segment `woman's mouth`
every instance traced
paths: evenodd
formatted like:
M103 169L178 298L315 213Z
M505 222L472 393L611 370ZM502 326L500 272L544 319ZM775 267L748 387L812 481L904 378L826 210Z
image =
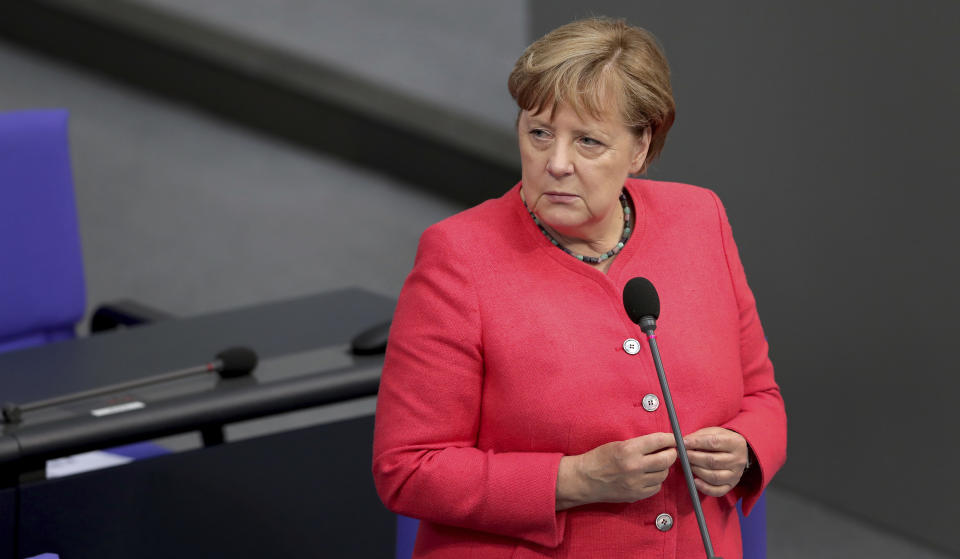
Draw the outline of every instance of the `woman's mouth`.
M579 197L573 194L557 192L547 192L543 195L548 201L552 203L565 204L569 204L575 202Z

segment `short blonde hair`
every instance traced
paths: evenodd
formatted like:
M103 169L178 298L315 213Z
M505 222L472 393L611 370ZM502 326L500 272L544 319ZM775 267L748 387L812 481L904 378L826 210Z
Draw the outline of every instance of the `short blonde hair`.
M608 88L612 88L625 124L639 136L648 126L651 131L651 142L642 171L660 154L675 116L675 104L673 100L668 63L654 36L646 30L628 25L625 21L606 18L592 18L575 21L557 28L531 44L517 61L508 79L508 90L521 109L537 113L549 107L552 113L562 103L566 103L580 115L584 111L597 118L603 111Z

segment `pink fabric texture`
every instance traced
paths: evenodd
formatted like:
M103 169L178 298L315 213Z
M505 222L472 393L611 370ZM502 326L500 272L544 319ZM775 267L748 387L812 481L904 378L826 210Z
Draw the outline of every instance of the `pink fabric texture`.
M622 286L635 275L649 278L662 299L657 339L683 433L720 425L744 435L756 455L752 484L743 483L724 498L700 497L717 554L729 559L741 556L736 500L742 496L745 513L786 458L786 416L756 309L722 204L711 191L688 185L629 179L626 186L636 209L636 231L605 274L558 250L543 236L524 209L517 185L504 195L438 223L422 235L415 265L403 288L393 322L377 407L373 471L380 497L392 511L422 519L414 557L700 557L704 550L678 461L658 494L635 503L590 505L555 512L556 477L561 456L582 453L602 444L671 429L664 405L649 413L640 403L647 393L662 397L646 338L622 308ZM661 512L673 516L673 528L663 533L653 523ZM641 340L641 352L631 356L622 347L627 338Z

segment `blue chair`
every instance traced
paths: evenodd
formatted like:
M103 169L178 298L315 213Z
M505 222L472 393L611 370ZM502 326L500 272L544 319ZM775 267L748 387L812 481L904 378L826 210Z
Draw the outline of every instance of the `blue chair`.
M33 110L0 114L0 271L0 352L25 348L74 337L74 325L82 318L85 308L85 285L67 137L67 112L63 110Z
M68 112L60 109L0 113L0 271L0 352L26 348L75 337L75 324L83 317L86 302L82 253L77 221L67 132ZM167 319L171 315L134 301L123 300L99 305L92 315L89 326L92 333Z
M0 112L0 353L75 338L75 326L83 317L86 304L84 273L68 141L68 111L61 109ZM125 301L99 307L91 320L91 331L98 331L165 318L166 314L131 301ZM108 452L133 459L167 453L161 446L147 442L112 448Z
M741 527L743 559L766 559L766 513L765 494L762 494L747 517L743 515L740 501L737 502L737 509ZM412 555L419 524L418 520L397 514L396 559L409 559Z

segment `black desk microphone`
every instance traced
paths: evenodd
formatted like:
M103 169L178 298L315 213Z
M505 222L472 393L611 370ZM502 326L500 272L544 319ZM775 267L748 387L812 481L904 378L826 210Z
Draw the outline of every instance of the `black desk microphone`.
M137 387L180 379L198 374L215 372L222 378L232 378L249 374L256 366L259 358L253 350L246 347L235 347L220 351L212 362L162 374L79 392L20 405L8 403L3 406L2 413L4 423L19 423L22 419L22 414L27 412L110 393L128 390Z

